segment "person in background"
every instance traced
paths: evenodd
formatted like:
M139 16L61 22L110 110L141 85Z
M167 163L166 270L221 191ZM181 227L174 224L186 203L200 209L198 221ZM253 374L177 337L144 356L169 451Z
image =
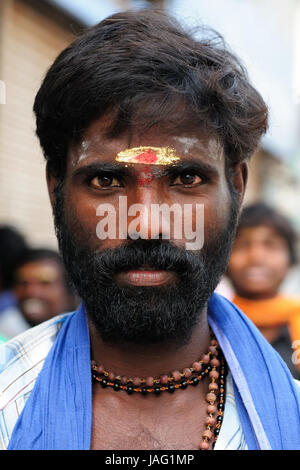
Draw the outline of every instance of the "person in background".
M72 310L76 307L76 301L70 286L66 272L61 258L59 254L53 250L41 248L37 249L32 248L27 250L23 255L16 267L14 274L14 283L13 288L17 303L18 309L13 312L11 309L4 312L0 318L0 331L7 337L11 338L33 326L37 325L64 312Z
M1 225L0 228L0 315L5 310L16 307L16 300L12 290L14 269L19 259L28 247L24 237L13 227L6 225Z
M250 318L285 361L295 378L300 378L300 367L292 361L293 355L292 342L300 339L300 299L291 298L281 293L280 289L282 284L289 272L290 268L297 263L296 248L297 237L289 221L275 210L264 203L256 203L244 208L240 218L236 236L227 271L227 275L231 282L234 290L232 301Z

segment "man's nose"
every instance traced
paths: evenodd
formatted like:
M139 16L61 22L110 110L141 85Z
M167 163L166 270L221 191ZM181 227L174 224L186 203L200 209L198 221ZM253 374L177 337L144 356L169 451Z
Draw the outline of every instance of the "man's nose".
M159 189L159 184L156 182L151 182L151 184L147 184L139 185L135 192L134 197L130 197L128 208L127 233L130 238L156 239L162 237L162 216L157 216L159 213L159 207L163 202Z

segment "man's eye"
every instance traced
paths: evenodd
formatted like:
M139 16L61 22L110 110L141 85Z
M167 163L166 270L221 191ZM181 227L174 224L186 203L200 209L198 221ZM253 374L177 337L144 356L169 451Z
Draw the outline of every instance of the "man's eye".
M175 178L172 183L172 185L182 185L189 186L198 184L203 182L203 179L199 176L191 173L185 172L187 173L183 173Z
M119 180L118 179L111 175L100 175L91 179L91 185L95 186L95 187L104 189L107 188L116 187L120 187L122 186Z

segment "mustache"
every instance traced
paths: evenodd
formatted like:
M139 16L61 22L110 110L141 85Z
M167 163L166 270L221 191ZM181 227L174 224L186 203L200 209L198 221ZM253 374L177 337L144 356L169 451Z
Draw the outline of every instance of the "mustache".
M118 273L140 268L146 266L152 269L159 270L173 271L183 280L188 276L193 275L198 278L202 274L203 262L200 256L195 252L191 253L174 245L168 240L149 240L140 239L128 242L121 246L113 249L107 249L100 252L89 253L87 263L94 266L97 272L101 273L101 277L103 281L109 281Z

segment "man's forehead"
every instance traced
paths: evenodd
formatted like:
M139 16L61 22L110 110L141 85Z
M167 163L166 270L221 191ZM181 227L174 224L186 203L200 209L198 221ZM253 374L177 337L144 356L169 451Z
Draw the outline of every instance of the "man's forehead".
M89 128L77 145L72 147L70 154L72 166L76 166L82 162L99 158L103 161L113 161L127 163L137 163L163 165L175 165L181 161L190 158L202 160L212 163L221 164L224 160L224 154L223 147L216 137L203 135L189 134L185 133L176 135L151 130L142 134L124 135L114 138L109 138L105 135L104 128L100 126L94 125Z

